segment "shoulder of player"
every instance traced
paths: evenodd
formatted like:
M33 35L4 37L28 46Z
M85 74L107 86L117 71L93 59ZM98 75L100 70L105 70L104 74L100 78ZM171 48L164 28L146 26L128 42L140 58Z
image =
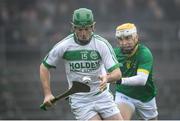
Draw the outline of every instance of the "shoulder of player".
M143 57L153 57L152 54L151 50L145 45L143 44L139 44L138 55L140 58Z
M123 58L123 54L121 53L121 49L118 47L114 47L113 49L118 61L122 59L120 58Z
M97 41L102 42L109 42L107 40L99 35L95 34L93 34L93 36Z
M151 51L146 45L142 44L139 44L139 52L144 53L150 53L151 55Z
M73 34L71 34L69 35L58 42L54 47L57 47L62 44L67 44L71 42L69 41L73 41L73 36L74 38Z
M93 36L95 40L95 42L99 43L99 45L100 43L102 47L102 45L111 46L109 42L107 42L109 41L99 35L95 34L93 34Z
M114 47L113 49L116 55L119 55L121 52L120 48L118 47Z

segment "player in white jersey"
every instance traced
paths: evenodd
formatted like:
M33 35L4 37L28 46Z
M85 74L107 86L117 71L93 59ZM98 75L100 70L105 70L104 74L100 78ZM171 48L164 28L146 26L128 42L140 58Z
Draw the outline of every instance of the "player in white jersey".
M73 81L77 80L90 86L90 92L86 93L77 93L70 96L70 103L71 107L76 119L81 120L123 120L117 106L114 102L112 96L106 87L108 83L114 82L121 78L121 72L119 68L119 65L116 58L113 50L111 46L108 41L94 33L94 27L95 23L93 17L92 11L85 8L81 8L74 11L73 15L72 24L73 34L70 35L56 44L53 48L47 55L44 59L40 67L40 76L44 92L44 101L43 103L49 106L52 106L51 100L54 99L50 87L50 75L49 68L55 68L60 58L61 59L64 59L67 78L70 88ZM102 69L104 68L107 70L105 71ZM108 75L107 76L106 71L108 71ZM89 79L83 79L87 77Z

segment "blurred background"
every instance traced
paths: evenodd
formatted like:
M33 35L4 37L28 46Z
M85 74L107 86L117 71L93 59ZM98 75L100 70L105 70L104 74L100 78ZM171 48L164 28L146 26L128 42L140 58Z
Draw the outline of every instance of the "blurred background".
M80 7L85 7L91 9L94 13L96 24L96 33L108 39L111 44L116 48L117 44L114 36L116 26L125 22L133 22L137 26L141 41L151 49L154 56L154 76L158 91L157 100L159 115L159 119L163 120L164 119L180 119L180 75L180 16L180 0L70 0L0 0L0 119L67 119L69 120L74 119L67 101L65 100L58 101L57 106L46 112L40 110L39 106L43 101L43 94L39 76L39 66L42 60L51 48L59 41L70 34L71 26L70 24L73 11ZM52 70L52 75L51 86L54 94L56 95L63 92L68 87L64 70L63 60L61 61L56 70Z

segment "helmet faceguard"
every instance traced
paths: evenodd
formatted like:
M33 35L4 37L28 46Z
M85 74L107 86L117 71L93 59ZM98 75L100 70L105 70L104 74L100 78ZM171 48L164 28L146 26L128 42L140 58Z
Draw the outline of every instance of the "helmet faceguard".
M115 33L116 38L121 40L125 39L129 40L127 39L136 39L135 37L137 34L137 30L135 25L131 23L126 23L124 24L123 24L117 27L116 30L116 35ZM135 46L126 45L128 46L122 46L120 47L122 51L123 54L125 54L129 55L134 51L137 46L138 42L137 42L133 45Z
M133 55L131 54L135 51L133 50L136 50L138 46L137 47L138 43L139 42L135 43L136 44L132 47L121 47L121 50L123 54L128 55Z
M75 34L75 38L77 43L83 45L85 45L89 43L91 39L94 29L94 26L95 24L92 11L86 8L82 8L75 10L73 14L72 23L73 28L72 28ZM86 40L78 37L78 33L74 30L76 29L82 29L86 31L88 34L87 36L89 36L87 40L86 38ZM88 31L88 33L87 30L91 30L90 31L90 32Z

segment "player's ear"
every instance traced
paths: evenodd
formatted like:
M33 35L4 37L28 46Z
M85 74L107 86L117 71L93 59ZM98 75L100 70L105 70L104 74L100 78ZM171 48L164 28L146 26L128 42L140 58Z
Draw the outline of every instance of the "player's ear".
M92 29L93 33L95 30L95 26L93 24Z
M95 26L96 22L94 22L93 25L93 33L95 30Z
M136 40L137 42L139 38L138 34L134 34L134 36Z
M74 27L71 27L71 33L75 32L74 31Z
M136 39L139 40L139 37L137 33L136 35Z
M97 22L94 22L92 26L92 30L94 33L95 29L95 23Z
M75 27L73 23L71 23L71 32L73 33L75 31Z

